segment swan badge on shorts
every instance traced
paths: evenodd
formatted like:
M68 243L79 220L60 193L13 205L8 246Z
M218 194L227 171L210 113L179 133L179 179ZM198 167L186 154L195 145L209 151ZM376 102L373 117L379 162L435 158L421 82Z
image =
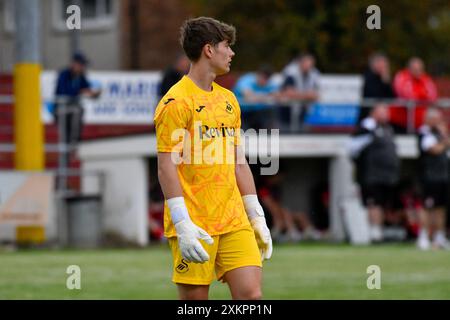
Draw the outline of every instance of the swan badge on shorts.
M189 269L188 263L184 260L186 259L182 259L180 264L176 267L176 271L179 273L186 273Z

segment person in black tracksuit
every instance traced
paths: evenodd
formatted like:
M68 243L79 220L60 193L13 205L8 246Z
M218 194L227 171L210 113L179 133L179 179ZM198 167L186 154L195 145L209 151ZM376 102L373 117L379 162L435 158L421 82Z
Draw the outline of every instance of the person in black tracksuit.
M364 206L368 209L370 228L370 237L372 241L379 241L383 240L383 235L382 228L384 220L384 211L393 207L396 184L398 183L400 170L400 161L398 156L394 139L394 132L388 121L388 112L387 107L383 104L378 104L371 111L368 117L362 120L360 126L351 141L350 148L351 155L356 164L357 181L360 186Z
M392 99L396 97L391 84L390 67L388 58L383 53L374 53L369 58L369 66L367 70L364 74L362 93L363 98L380 100L385 99ZM361 121L369 115L371 109L371 105L362 105L362 107L359 114L358 121Z
M425 123L419 129L419 138L418 138L420 154L419 166L422 202L425 211L421 213L420 220L420 228L417 245L420 249L425 250L429 249L430 247L450 249L445 233L446 219L446 208L448 204L448 192L449 172L447 151L450 146L450 140L447 131L447 124L443 120L443 116L441 111L435 108L430 108L425 115ZM432 236L432 243L430 240L430 233Z
M176 59L173 65L169 66L163 73L161 83L160 81L158 93L160 98L162 98L172 86L178 82L189 70L190 63L187 57L183 54L179 54Z

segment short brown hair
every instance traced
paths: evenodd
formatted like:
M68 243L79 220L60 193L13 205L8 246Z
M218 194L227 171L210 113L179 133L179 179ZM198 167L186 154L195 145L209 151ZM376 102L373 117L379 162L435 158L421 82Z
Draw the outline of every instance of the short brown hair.
M222 41L227 40L230 45L234 44L236 37L236 31L234 26L222 22L209 17L199 17L197 18L189 19L184 22L180 30L180 43L188 58L192 61L196 62L200 58L203 47L207 44L216 45Z

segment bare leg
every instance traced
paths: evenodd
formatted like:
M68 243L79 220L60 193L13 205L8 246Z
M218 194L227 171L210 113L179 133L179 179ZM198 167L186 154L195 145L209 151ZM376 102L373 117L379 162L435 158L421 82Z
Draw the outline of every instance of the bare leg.
M287 234L290 240L296 242L301 240L302 236L295 222L295 218L296 218L292 212L285 208L281 208L281 211L284 218L284 222L286 226L286 228Z
M262 292L261 288L262 284L262 268L257 266L245 266L247 267L242 267L231 270L225 273L224 278L228 285L233 299L236 300L259 300L262 296Z
M369 220L371 228L370 232L371 234L371 239L375 241L381 241L383 238L382 230L383 218L383 211L381 207L379 206L373 205L369 205L367 209L368 209Z
M283 208L281 210L283 215L286 227L288 231L293 231L293 230L297 231L297 229L295 221L295 217L293 213L287 209Z
M285 220L283 214L282 209L278 203L271 197L266 197L261 200L263 204L267 207L269 211L272 216L273 222L272 232L273 234L273 238L275 238L287 227L285 223Z
M315 240L319 240L324 236L321 232L317 230L311 221L309 215L304 212L297 212L292 214L293 217L298 226L302 233L302 235L304 239Z
M420 208L422 209L418 209L418 214L420 229L426 231L428 235L429 229L430 228L429 221L429 213L427 210Z
M181 284L177 284L179 295L179 299L182 300L208 300L209 286L210 285L195 285Z
M446 219L446 213L445 208L441 207L440 207L433 209L433 215L435 223L435 231L433 235L433 246L437 248L439 248L450 249L450 245L447 240L446 237L445 233Z
M445 208L441 207L434 209L433 212L435 223L435 231L437 232L442 231L440 232L445 232L446 219L446 215Z
M418 213L419 221L420 228L417 241L417 246L422 250L428 250L430 247L430 232L429 234L430 228L430 221L429 217L430 213L429 211L422 208L418 209Z
M308 216L303 212L297 212L293 214L293 215L299 226L302 231L306 230L311 227L312 227L312 223L310 221Z
M383 222L383 211L381 207L379 206L372 206L372 205L368 207L369 219L370 223L373 225L377 225L381 226Z

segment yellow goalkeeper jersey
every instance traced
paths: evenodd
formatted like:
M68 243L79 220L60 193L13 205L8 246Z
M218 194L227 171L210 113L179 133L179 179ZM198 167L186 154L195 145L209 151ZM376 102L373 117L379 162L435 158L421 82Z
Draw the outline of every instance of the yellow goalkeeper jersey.
M154 119L157 141L157 152L173 152L181 157L176 159L178 175L189 214L193 222L213 236L241 229L249 225L235 176L235 146L240 143L240 107L233 93L213 82L211 92L199 88L189 77L185 76L173 86L161 100L156 109ZM166 237L176 236L175 229L171 220L167 203L165 203L164 216L164 232Z

